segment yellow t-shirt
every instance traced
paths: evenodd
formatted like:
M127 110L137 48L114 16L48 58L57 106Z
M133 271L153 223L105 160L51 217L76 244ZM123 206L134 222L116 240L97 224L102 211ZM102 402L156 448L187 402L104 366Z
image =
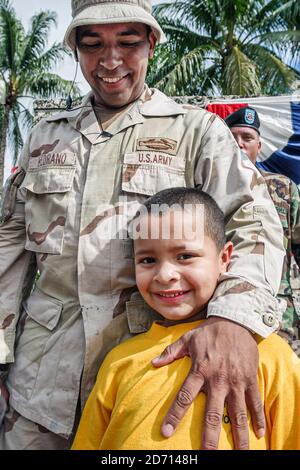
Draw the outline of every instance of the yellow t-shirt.
M200 449L202 426L206 399L203 393L199 394L183 419L174 435L166 440L160 433L161 423L177 393L190 368L191 362L190 358L186 357L162 368L154 368L151 364L151 360L162 352L166 346L175 341L183 334L201 323L200 321L167 327L154 323L149 331L122 343L109 353L100 369L96 383L87 402L72 449L77 450L87 449L128 450L152 449L157 450L163 449L176 450ZM258 343L260 359L258 375L261 395L264 403L266 419L266 436L258 440L255 435L249 418L250 438L250 449L300 449L300 360L285 342L275 334ZM229 418L225 409L218 448L226 450L234 448Z

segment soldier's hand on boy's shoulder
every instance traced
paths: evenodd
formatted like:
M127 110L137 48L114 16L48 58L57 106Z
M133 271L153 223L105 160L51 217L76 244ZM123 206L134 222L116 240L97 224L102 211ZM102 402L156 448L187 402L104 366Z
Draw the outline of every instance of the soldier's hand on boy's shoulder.
M192 366L162 425L162 434L166 437L170 437L176 429L184 415L198 393L204 392L207 398L202 439L202 449L217 449L225 404L230 419L235 449L249 449L249 436L247 414L247 406L250 412L254 431L258 437L263 437L265 430L265 421L263 407L260 396L257 377L258 363L258 351L255 337L245 328L228 320L217 317L210 317L197 328L187 333L174 343L167 347L161 355L152 362L154 366L161 367L185 356L190 356L192 360Z

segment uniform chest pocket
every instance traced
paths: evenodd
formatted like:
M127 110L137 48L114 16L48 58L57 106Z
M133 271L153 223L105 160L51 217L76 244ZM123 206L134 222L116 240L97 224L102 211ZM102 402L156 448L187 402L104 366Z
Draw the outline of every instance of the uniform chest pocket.
M126 192L149 195L151 196L162 190L173 187L186 187L185 173L184 168L175 168L156 165L143 165L124 163L122 171L122 190Z
M50 254L61 254L63 245L65 227L68 207L73 180L75 173L75 166L68 168L48 168L27 173L22 185L26 190L25 216L26 220L26 249L34 252Z

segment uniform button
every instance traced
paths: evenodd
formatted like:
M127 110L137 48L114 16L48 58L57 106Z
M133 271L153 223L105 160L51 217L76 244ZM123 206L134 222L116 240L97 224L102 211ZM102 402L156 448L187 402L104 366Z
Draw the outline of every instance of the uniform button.
M266 325L271 327L275 325L276 320L273 314L272 313L268 313L263 315L263 321Z

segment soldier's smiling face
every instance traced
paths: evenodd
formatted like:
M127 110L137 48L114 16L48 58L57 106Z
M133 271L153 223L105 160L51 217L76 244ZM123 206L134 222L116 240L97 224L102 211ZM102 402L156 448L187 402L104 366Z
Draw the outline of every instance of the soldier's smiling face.
M132 102L139 97L143 89L149 58L152 58L156 41L154 33L148 31L146 25L139 23L116 23L118 24L81 26L77 30L77 49L79 62L84 76L93 90L96 104L103 104L107 106L119 108Z

